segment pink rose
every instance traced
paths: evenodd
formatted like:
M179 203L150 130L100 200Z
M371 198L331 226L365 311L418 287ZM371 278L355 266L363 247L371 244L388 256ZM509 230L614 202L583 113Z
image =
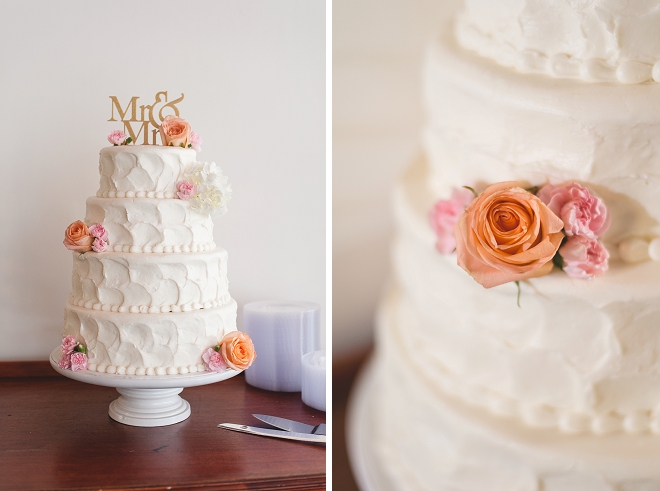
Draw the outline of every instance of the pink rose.
M196 132L192 131L191 130L190 136L190 140L191 148L197 152L201 152L201 145L203 142L201 138Z
M71 371L81 371L87 369L88 362L88 358L86 354L81 352L74 352L71 356Z
M119 130L114 130L109 134L107 138L110 143L114 145L122 145L127 138L127 136L123 131Z
M469 190L464 188L458 189L454 188L451 199L437 201L431 211L429 216L431 225L437 236L436 247L439 252L443 254L449 254L455 249L456 243L454 229L456 223L468 204L474 199L474 194Z
M70 369L71 367L71 357L72 357L71 353L63 354L65 353L63 353L58 363L58 366L62 369Z
M79 220L69 225L65 232L65 238L63 242L67 249L80 252L89 252L92 248L93 238L89 233L87 226L81 221Z
M101 253L106 251L107 244L104 240L97 238L95 238L92 245L92 249L94 252Z
M592 195L589 190L577 183L569 183L561 186L554 186L549 184L540 189L537 195L550 209L553 213L561 218L564 223L564 229L567 236L583 236L593 239L603 236L610 224L610 216L607 209L602 200Z
M182 118L170 115L168 115L162 122L160 128L160 133L162 144L166 146L173 146L186 148L190 142L190 125Z
M599 240L581 236L571 236L559 249L559 253L563 260L563 269L570 277L577 278L591 278L604 274L608 267L608 252Z
M226 371L228 367L225 361L220 353L216 351L212 348L208 348L202 355L202 358L205 364L207 370L217 372L221 372Z
M197 193L197 189L194 183L186 180L181 181L177 182L177 195L180 199L184 200L188 200L194 197Z
M89 227L89 234L93 237L100 239L103 241L107 241L108 237L108 233L106 229L100 224L93 224L93 225Z
M71 354L78 343L75 338L74 336L70 335L63 338L61 347L62 353L63 354Z

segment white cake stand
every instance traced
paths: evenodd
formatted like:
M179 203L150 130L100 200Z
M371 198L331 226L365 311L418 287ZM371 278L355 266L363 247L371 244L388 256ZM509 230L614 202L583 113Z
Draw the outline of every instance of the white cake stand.
M171 375L120 375L86 371L75 371L61 369L58 364L61 356L61 348L57 347L50 355L50 363L57 372L71 379L90 384L116 388L121 396L109 405L109 416L116 421L127 425L145 427L153 427L170 425L181 422L189 417L191 412L189 403L179 396L184 388L205 385L226 380L242 372L230 369L224 372L205 372Z

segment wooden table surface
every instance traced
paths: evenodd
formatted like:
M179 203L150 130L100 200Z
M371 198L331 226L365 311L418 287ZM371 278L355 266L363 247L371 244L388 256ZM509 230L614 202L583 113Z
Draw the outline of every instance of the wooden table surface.
M325 490L325 446L256 436L216 428L222 422L267 426L252 417L252 413L270 414L314 425L325 422L325 413L304 406L298 393L279 393L260 390L247 385L243 375L211 385L184 389L180 395L190 403L192 413L189 419L175 425L153 428L132 427L115 422L108 415L108 405L119 396L115 389L85 384L58 375L46 362L0 363L0 490L70 490L113 489L148 490L183 489L232 491L237 490Z

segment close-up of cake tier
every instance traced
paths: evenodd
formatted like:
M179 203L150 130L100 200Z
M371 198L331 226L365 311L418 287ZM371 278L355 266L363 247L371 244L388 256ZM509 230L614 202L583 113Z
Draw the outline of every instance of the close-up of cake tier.
M110 252L81 255L73 252L73 288L70 299L71 304L97 310L120 312L174 312L195 310L213 307L226 303L228 295L227 264L227 251L218 248L208 252L172 254L141 254Z
M660 474L655 463L660 456L660 296L660 196L660 84L660 2L577 2L467 0L461 14L429 43L423 69L424 107L427 115L421 156L409 165L397 183L393 199L397 233L392 247L393 279L378 313L376 351L357 397L371 420L353 421L353 428L369 423L373 439L373 461L393 490L635 491L660 489ZM580 189L591 203L569 217L564 210L549 211L558 235L552 240L531 218L539 206L552 206L540 196L546 190ZM590 242L594 246L580 258L601 269L571 270L564 260L565 245ZM543 261L544 272L519 267L530 248L553 241L553 249ZM582 232L567 228L571 220L601 220L599 227ZM534 235L536 242L517 239Z
M195 162L196 152L191 149L150 145L123 145L103 148L100 153L99 171L100 175L100 186L97 193L97 197L133 197L166 198L170 199L176 197L176 183L184 178L187 168Z
M72 335L87 347L89 361L88 370L121 375L169 375L182 374L204 370L201 354L219 342L226 333L236 330L236 302L229 298L226 304L217 307L187 312L147 313L119 313L93 310L66 304L65 315L64 336Z
M213 238L213 222L209 215L198 212L192 209L189 201L176 199L140 198L107 198L89 197L87 201L86 223L100 223L105 227L112 238L109 245L114 251L135 252L186 252L207 251L216 247Z

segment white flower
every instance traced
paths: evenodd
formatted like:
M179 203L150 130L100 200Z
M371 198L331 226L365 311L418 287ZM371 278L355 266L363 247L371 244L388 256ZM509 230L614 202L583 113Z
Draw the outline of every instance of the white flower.
M195 162L188 170L185 175L187 179L194 183L198 192L190 201L191 207L201 213L217 215L217 216L225 214L227 210L227 204L231 197L231 186L227 183L227 179L223 174L221 168L213 162Z

